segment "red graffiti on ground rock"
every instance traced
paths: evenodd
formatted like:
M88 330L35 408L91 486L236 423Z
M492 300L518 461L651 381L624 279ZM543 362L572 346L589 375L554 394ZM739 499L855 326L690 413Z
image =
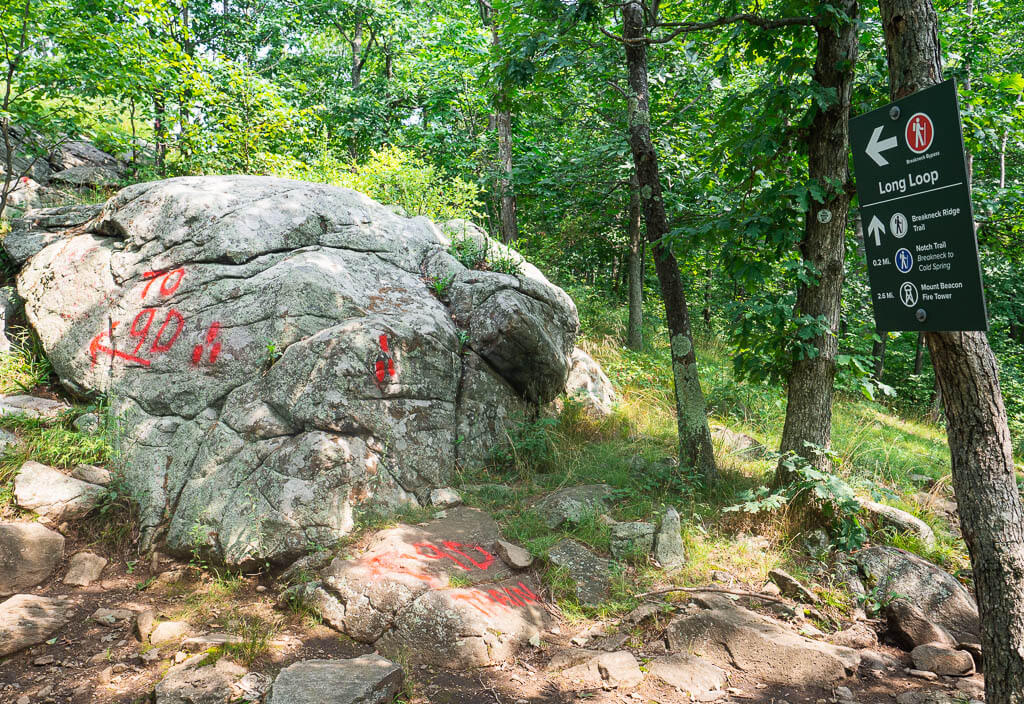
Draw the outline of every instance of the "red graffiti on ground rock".
M366 562L373 578L381 578L390 573L401 573L425 582L432 589L440 590L449 587L448 582L437 576L417 571L401 561L447 560L463 571L481 570L486 571L495 561L496 557L478 545L469 545L453 541L442 541L443 549L429 542L414 543L415 555L387 553L369 558ZM524 607L531 602L540 602L540 598L520 580L517 586L497 586L486 591L474 588L453 590L450 597L464 602L490 617L495 604L503 608Z
M382 386L388 378L394 379L397 374L394 357L390 349L390 344L387 335L381 334L378 339L380 350L374 364L374 373L377 385Z

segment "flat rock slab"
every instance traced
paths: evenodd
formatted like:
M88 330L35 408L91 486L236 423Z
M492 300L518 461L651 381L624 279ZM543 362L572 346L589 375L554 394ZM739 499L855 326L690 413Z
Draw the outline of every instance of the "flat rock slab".
M904 550L882 546L866 548L856 553L857 562L876 586L879 595L897 595L912 604L926 616L927 620L945 629L958 642L980 642L980 619L976 602L968 590L951 575L929 562Z
M533 506L533 510L541 516L548 528L554 530L567 523L572 524L578 523L588 516L599 513L604 510L613 493L611 487L603 484L567 487L548 494Z
M635 687L643 681L643 674L636 659L633 654L627 651L600 653L579 664L563 670L562 677L588 687L608 686L613 687Z
M24 463L15 478L15 498L19 507L34 511L42 517L54 522L83 517L96 506L103 491L101 487L73 478L53 468L34 461Z
M66 598L52 598L23 594L17 594L0 604L0 657L5 656L49 639L70 621L74 607L73 601Z
M30 417L54 418L62 412L71 408L68 404L50 399L25 395L13 395L11 396L0 396L0 415L23 414Z
M63 581L66 585L83 587L90 585L99 579L102 572L108 561L104 558L89 552L84 551L74 554L70 560L68 571Z
M697 697L708 692L721 689L727 679L726 671L698 656L685 653L674 653L657 657L648 664L648 671L651 675L693 697Z
M527 577L514 574L511 568L490 550L501 534L492 518L478 509L460 507L448 510L445 517L417 526L401 525L376 533L358 559L335 559L322 573L322 587L305 587L305 595L330 625L361 642L376 643L388 652L408 651L410 661L455 668L488 665L501 660L548 627L549 617L538 596L535 584Z
M221 658L215 664L199 667L189 661L171 668L155 688L156 704L227 704L233 700L234 686L247 672L246 668Z
M589 605L597 605L609 598L611 582L611 562L595 555L583 543L570 539L564 539L550 549L548 556L552 564L565 568L576 585L576 594L580 602Z
M382 704L392 701L401 688L404 675L401 667L385 658L374 655L365 655L357 658L346 660L310 660L296 663L282 670L274 681L267 698L267 704Z
M183 638L189 634L191 628L187 622L168 621L157 623L149 635L150 643L154 645L161 645L179 640Z
M0 597L7 596L26 590L43 582L52 574L63 559L65 539L62 535L37 523L15 522L0 523Z
M828 686L840 681L859 667L860 657L855 650L808 639L755 612L735 605L727 599L704 597L699 601L710 607L691 615L678 618L669 624L667 634L670 648L673 652L698 653L706 660L720 667L734 667L748 673L761 681L796 686Z
M933 672L939 675L962 677L973 675L975 668L973 658L969 652L958 650L953 647L939 644L923 644L914 648L911 655L916 669Z

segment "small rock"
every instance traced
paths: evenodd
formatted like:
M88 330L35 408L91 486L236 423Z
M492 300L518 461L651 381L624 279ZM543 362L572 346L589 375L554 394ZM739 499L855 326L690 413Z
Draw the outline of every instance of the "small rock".
M733 579L732 575L730 573L720 570L714 570L711 574L711 581L722 584L728 584L732 583Z
M30 646L43 642L52 636L70 621L73 608L71 601L63 597L52 598L23 594L17 594L0 604L0 658Z
M135 616L135 612L128 609L117 609L99 608L89 617L94 621L104 626L111 627L120 624L126 623Z
M916 690L904 692L896 696L896 700L897 704L957 704L957 700L945 693L940 691L926 691Z
M56 659L51 655L46 655L35 658L32 662L33 665L38 666L44 666L52 664Z
M346 660L310 660L298 662L282 670L274 681L266 700L267 704L319 704L330 701L343 702L389 702L397 695L404 678L402 668L394 663L377 655L365 655L357 658Z
M89 435L96 433L99 429L101 424L101 420L98 414L92 413L84 413L74 420L73 425L78 432Z
M639 685L643 678L643 674L633 654L624 650L618 652L602 653L584 663L570 668L563 671L563 676L571 680L580 680L591 686L599 686L605 684L612 687L626 686L631 687Z
M847 687L843 686L835 687L835 695L837 699L841 702L849 702L854 700L854 696L851 690Z
M223 658L212 665L196 668L197 663L189 659L171 668L160 682L156 684L155 694L156 704L217 704L229 702L233 694L233 685L248 672L244 668ZM195 656L200 659L206 656Z
M566 568L576 585L576 595L581 602L588 605L598 605L610 595L611 575L611 562L593 554L583 544L571 539L564 539L549 550L549 559L553 564Z
M938 675L934 672L916 669L908 669L907 674L913 677L930 681L934 681L938 679Z
M165 585L174 584L180 582L184 575L183 571L179 569L175 569L173 570L169 570L162 573L157 577L157 583Z
M612 488L606 484L567 487L554 492L541 499L533 508L541 516L548 528L554 530L567 523L573 524L578 523L586 517L601 512L612 495Z
M456 490L449 487L430 490L430 502L433 506L443 509L454 507L462 504L462 499L460 495Z
M916 669L930 671L939 675L958 676L956 677L968 676L974 673L974 661L970 653L937 643L919 645L912 650L911 655Z
M178 640L188 635L190 628L187 622L168 621L156 624L149 636L150 643L154 645L160 645Z
M529 645L535 648L541 648L541 638L539 634L532 634L528 640Z
M611 552L614 558L621 560L640 555L646 555L651 553L654 543L655 527L652 523L640 522L622 522L611 525Z
M264 593L267 591L267 587L263 585L257 585L254 590L258 593Z
M639 606L624 616L622 622L628 625L639 625L661 613L661 607L655 604L645 603Z
M654 541L654 557L664 570L673 570L686 563L686 553L681 534L681 522L679 514L673 507L669 507L663 517Z
M534 558L528 550L503 540L499 540L494 543L493 548L495 552L506 564L514 569L524 569L528 568L533 564Z
M151 609L147 609L138 613L135 624L135 632L140 641L144 643L148 640L154 628L157 614L155 610Z
M782 592L778 585L773 582L767 582L761 589L761 593L771 596L780 596Z
M687 694L694 696L720 689L726 683L726 675L725 671L695 655L680 653L657 657L649 663L648 670L652 675Z
M63 581L66 585L85 587L98 580L104 567L108 564L106 559L90 552L83 551L73 555L70 561L68 571Z
M109 471L103 468L92 465L81 464L74 467L71 473L72 477L85 482L101 486L106 486L110 484L111 480L111 475Z
M938 643L950 646L955 646L956 642L952 635L941 626L932 622L918 607L903 599L897 599L886 606L885 614L889 630L894 635L901 646L911 650L917 646L932 643Z
M861 659L861 668L877 672L885 672L891 670L896 670L900 665L899 661L889 655L868 649L863 649L860 651Z
M26 695L22 695L24 696L19 697L16 703L17 704L31 704L31 699Z
M234 634L224 633L209 633L200 636L187 638L182 641L181 645L185 650L193 652L202 651L228 644L239 643L243 641L242 637Z
M60 401L24 395L14 395L12 396L0 396L0 416L11 414L23 414L29 417L35 417L56 418L61 412L71 409L68 405Z
M835 633L829 638L830 642L847 647L858 649L870 648L878 644L878 637L874 630L862 623L856 623L849 628Z
M777 568L769 571L769 579L779 587L782 594L789 597L805 603L817 604L818 598L798 580L783 570Z
M63 559L65 540L63 536L38 523L16 522L0 522L0 597L7 596L26 590L43 582L51 575Z
M965 694L972 699L979 700L984 700L985 696L985 685L983 676L975 676L962 678L957 680L956 685L957 690Z
M51 467L29 460L22 465L15 478L14 494L18 507L34 511L39 515L53 522L83 517L96 506L103 491L101 487L71 477Z

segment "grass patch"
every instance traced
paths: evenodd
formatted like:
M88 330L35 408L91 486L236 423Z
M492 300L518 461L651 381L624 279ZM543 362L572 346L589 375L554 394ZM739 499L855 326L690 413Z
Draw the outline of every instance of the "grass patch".
M52 374L52 368L42 348L42 344L34 333L26 329L13 327L7 332L13 339L10 352L0 354L0 394L26 394L49 381Z

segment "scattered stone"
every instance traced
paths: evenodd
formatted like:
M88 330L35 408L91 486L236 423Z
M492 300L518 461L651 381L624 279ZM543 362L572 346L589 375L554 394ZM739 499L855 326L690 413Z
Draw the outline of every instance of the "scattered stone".
M725 671L698 656L684 653L676 653L657 657L648 664L648 672L669 685L677 688L685 694L695 697L705 693L721 689L727 679Z
M627 651L601 653L583 663L569 668L563 671L561 675L570 680L579 681L588 686L596 686L607 685L613 687L635 687L643 680L643 674L633 654Z
M609 597L611 581L611 563L607 560L596 556L580 542L570 539L563 539L549 550L548 557L553 564L565 568L576 585L576 595L581 603L593 606L600 604Z
M62 560L65 540L63 536L38 523L16 522L0 522L0 597L8 596L35 586L46 580L55 570Z
M127 623L137 614L133 610L127 609L120 609L98 608L90 617L93 621L107 627L111 627Z
M79 432L83 434L90 435L94 434L101 428L101 420L99 415L95 413L86 413L77 417L73 422L73 427ZM86 479L83 478L84 481L91 481ZM101 483L99 482L91 482L94 483Z
M542 518L548 528L554 530L565 524L576 524L588 516L597 514L603 511L612 494L611 486L602 484L567 487L556 491L541 499L533 508Z
M462 497L455 489L448 487L430 490L430 502L432 506L443 509L454 507L462 504Z
M264 593L268 590L266 586L264 585L257 585L254 590L258 593Z
M54 663L55 659L52 655L45 655L33 659L32 664L35 666L45 666L50 665Z
M919 474L909 474L909 480L917 484L924 485L929 485L933 484L935 480L931 477L927 475Z
M778 585L773 582L769 582L761 587L761 593L771 596L781 596L782 592Z
M958 679L955 686L959 691L976 700L985 700L985 685L984 678L978 675Z
M875 584L880 595L898 595L919 609L933 623L945 629L957 642L980 642L980 623L977 605L970 593L960 582L943 570L915 555L899 549L885 546L876 546L859 551L855 556L865 573Z
M233 694L232 699L239 699L243 701L255 702L259 702L263 700L263 696L269 689L272 683L271 678L265 674L250 672L233 685Z
M923 644L914 648L911 654L916 669L930 671L940 675L963 677L974 673L974 661L970 653L940 644Z
M181 647L185 650L191 652L204 651L216 647L243 642L243 637L234 634L224 633L210 633L184 639L181 643Z
M730 573L720 570L714 570L711 574L711 581L715 583L726 584L731 584L733 581L733 577Z
M346 660L310 660L296 663L282 670L274 681L267 698L267 704L320 704L327 702L342 704L380 703L389 702L396 696L402 685L404 675L401 667L382 657L375 655L365 655L357 658Z
M860 651L861 659L861 668L877 672L884 672L899 669L900 663L897 659L885 654L869 649L863 649Z
M929 681L933 681L937 680L939 676L935 672L910 668L906 671L909 676Z
M804 534L803 541L808 553L815 557L825 555L831 552L832 544L828 535L823 529L815 529Z
M896 696L896 700L897 704L957 704L957 700L944 692L936 690L934 691L926 691L917 690L904 692Z
M6 430L0 429L0 453L4 453L8 447L16 446L18 442L18 437L13 433ZM7 339L3 335L3 331L0 327L0 347L2 347L2 342ZM4 352L1 348L0 352Z
M895 637L901 646L909 650L928 643L936 643L952 646L956 645L956 640L942 627L930 621L920 609L904 599L896 599L886 606L885 613L888 629Z
M570 357L570 369L565 392L568 397L582 404L585 411L596 417L606 417L610 415L617 398L614 388L599 364L580 348L575 347Z
M41 516L56 523L65 519L81 518L96 506L103 491L101 487L75 479L51 467L32 461L28 461L22 465L15 479L15 497L19 507L34 511Z
M776 568L769 572L769 579L778 586L782 594L799 601L812 604L817 603L818 597L808 589L798 580L783 570Z
M714 443L727 453L752 458L760 458L765 456L765 447L754 438L746 434L735 431L725 426L711 424L711 436Z
M497 555L510 567L514 569L524 569L528 568L533 564L534 558L528 550L503 540L499 540L494 543L493 548Z
M799 686L810 685L822 686L835 683L859 668L860 655L854 650L805 638L763 616L714 595L702 595L701 602L710 607L687 616L678 617L669 624L667 634L670 650L674 652L700 653L709 662L723 668L736 667L762 682Z
M135 624L135 632L141 643L147 642L156 624L157 612L153 609L145 609L137 614Z
M69 599L62 597L52 598L23 594L18 594L0 603L0 657L5 656L48 639L67 624L71 617L73 604Z
M645 603L639 606L624 616L622 622L628 625L640 625L649 620L654 618L662 612L661 607L655 604Z
M834 689L836 699L840 702L850 702L854 701L854 696L852 691L848 687L840 686Z
M82 481L100 486L108 486L111 480L111 475L109 470L92 465L86 465L82 464L74 467L71 473L71 476Z
M685 564L686 560L685 547L682 540L680 517L674 507L669 507L663 517L654 541L654 559L666 570L673 570Z
M878 645L878 637L875 631L867 625L863 623L856 623L847 629L833 633L829 640L834 644L856 649L862 649L874 647Z
M55 418L62 412L71 409L66 403L49 399L24 395L15 395L11 396L0 396L0 416L11 414L23 414L29 417ZM2 241L6 245L10 235Z
M647 555L651 553L654 545L655 525L645 522L616 522L611 527L611 552L613 557L620 560L641 555Z
M149 636L150 643L154 645L160 645L179 640L187 636L190 630L190 625L186 622L167 621L156 624Z
M936 544L936 538L931 528L918 518L900 509L864 499L858 499L862 509L869 514L873 519L882 524L902 532L906 532L916 535L928 549L934 548Z
M84 587L90 585L99 579L103 569L107 564L107 560L90 552L83 551L71 556L68 571L63 581L66 585Z
M221 657L215 664L197 668L194 663L188 660L171 668L164 677L156 686L155 692L156 704L229 704L234 694L233 686L248 672L245 668Z
M168 570L158 575L157 579L157 583L164 585L176 584L182 580L184 576L183 570L179 569L174 569L172 570Z

